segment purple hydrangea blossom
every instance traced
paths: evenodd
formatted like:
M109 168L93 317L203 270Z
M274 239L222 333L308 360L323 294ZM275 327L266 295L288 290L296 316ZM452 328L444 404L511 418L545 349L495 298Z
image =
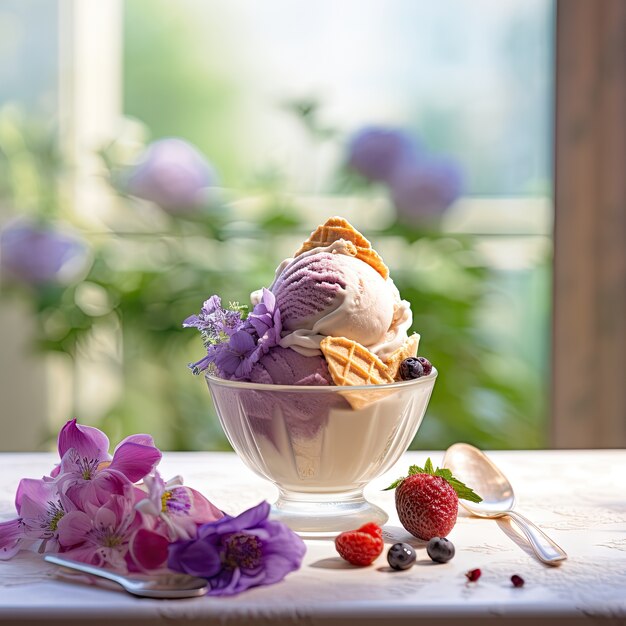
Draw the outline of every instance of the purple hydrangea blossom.
M215 187L217 179L214 169L194 146L184 140L176 138L166 138L154 142L147 147L138 164L132 169L128 178L126 189L131 195L153 202L170 214L193 213L210 199L210 188Z
M43 225L24 220L17 220L4 228L0 234L0 265L6 277L27 285L36 286L48 284L68 284L79 278L90 262L89 248L85 242L74 236L64 233L50 225Z
M417 223L440 217L461 194L463 189L463 173L460 165L451 159L440 157L436 158L432 157L414 164L406 163L395 170L389 182L391 197L401 220L408 223Z
M401 129L373 126L363 128L352 136L348 146L347 165L370 181L388 182L394 170L398 168L401 163L408 162L413 163L419 160L421 148L410 134Z
M289 573L298 569L301 565L306 548L302 539L281 522L268 520L270 505L266 502L262 502L236 517L226 516L214 522L210 522L199 527L196 538L186 541L179 541L169 545L168 566L172 570L206 578L210 586L209 595L220 596L234 595L254 586L267 585L281 581Z

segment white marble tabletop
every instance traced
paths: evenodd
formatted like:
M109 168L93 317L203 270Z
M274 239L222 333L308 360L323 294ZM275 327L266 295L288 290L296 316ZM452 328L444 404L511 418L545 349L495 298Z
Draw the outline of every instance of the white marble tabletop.
M388 624L473 624L495 623L568 625L577 623L626 624L626 450L597 451L524 451L488 453L513 483L518 499L518 510L540 525L570 556L559 568L542 565L508 522L473 518L461 513L450 538L456 546L457 556L448 564L436 565L428 559L423 543L411 537L398 523L393 492L380 491L412 463L422 463L429 454L435 463L441 462L442 452L406 454L397 466L368 486L366 496L391 514L384 530L386 547L397 541L407 541L418 548L418 563L406 572L395 572L388 569L384 552L370 568L355 568L342 561L335 552L332 540L310 540L302 568L277 585L253 589L231 598L208 597L171 601L139 599L119 591L65 581L57 577L55 567L45 563L39 555L23 551L11 561L0 562L0 622L8 624L86 624L90 626L132 624L303 624L312 625L349 624L365 626ZM159 469L165 477L182 474L187 484L198 489L225 511L234 515L264 499L274 500L276 489L247 469L233 453L165 453ZM0 454L0 520L14 517L13 497L20 477L41 477L55 460L52 454ZM474 584L466 582L465 571L480 567L483 576ZM514 589L509 580L514 573L524 577L526 586Z

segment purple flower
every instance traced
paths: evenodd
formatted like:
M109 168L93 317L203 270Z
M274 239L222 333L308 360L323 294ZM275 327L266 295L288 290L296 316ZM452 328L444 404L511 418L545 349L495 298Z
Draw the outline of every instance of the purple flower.
M260 357L260 352L255 349L257 348L255 337L249 332L245 330L239 330L232 335L227 343L223 343L216 347L215 358L215 364L221 375L230 378L243 379L249 376L253 366Z
M230 340L233 336L244 328L244 321L242 317L244 307L236 303L230 303L230 309L222 309L220 297L213 295L204 303L199 315L192 315L184 320L183 327L194 327L200 330L207 353L203 358L196 362L187 365L196 375L208 368L210 364L216 363L218 359L225 364L229 371L232 367L233 374L240 365L234 361L239 359L238 350L243 347L241 340L235 339L230 346Z
M75 280L86 270L90 260L89 248L84 241L64 233L50 226L39 225L25 220L19 220L7 225L0 234L0 265L7 277L25 284L35 286L47 284L67 284Z
M273 347L280 343L282 327L280 310L276 305L276 299L274 293L263 287L262 294L262 300L254 308L248 319L259 337L257 344L263 354L265 354Z
M224 514L198 492L182 484L182 478L178 476L165 483L156 470L154 475L149 475L144 478L143 483L147 492L146 497L137 503L136 507L142 514L153 519L157 526L163 525L169 540L190 539L196 535L197 525L220 519Z
M210 344L220 343L228 339L232 334L241 329L243 324L242 315L242 307L234 302L231 306L236 308L224 309L221 305L221 300L217 295L213 295L205 302L199 314L190 316L183 321L183 327L194 327L201 331L205 340L205 343Z
M281 581L289 573L299 568L306 550L304 543L297 535L281 522L268 520L270 509L268 502L262 502L237 517L226 516L216 521L199 526L196 539L175 542L169 546L168 567L172 570L207 578L210 586L209 595L233 595L255 586L272 584Z
M463 186L463 174L459 165L450 159L440 158L433 158L415 163L405 163L395 170L389 183L392 200L398 212L400 219L406 222L413 223L439 217L460 196Z
M347 163L349 167L371 181L377 181L384 182L388 181L394 170L403 162L415 162L419 159L420 147L417 143L407 132L400 129L372 126L361 129L350 140L348 147Z
M196 148L186 141L176 138L165 138L150 144L145 151L139 162L130 173L126 189L131 195L156 203L164 210L172 214L193 212L206 203L209 198L209 188L216 186L216 175L213 168Z

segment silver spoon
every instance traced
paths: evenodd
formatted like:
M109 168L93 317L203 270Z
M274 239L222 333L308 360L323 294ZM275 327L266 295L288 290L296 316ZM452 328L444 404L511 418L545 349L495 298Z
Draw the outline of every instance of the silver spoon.
M155 598L185 598L201 596L207 592L208 587L205 579L184 574L172 573L162 574L149 578L142 579L129 577L114 573L109 570L53 555L45 555L46 561L63 567L110 580L120 585L128 592L137 596Z
M458 443L447 448L442 465L451 470L455 477L464 482L483 498L483 502L475 503L464 500L459 501L467 510L478 517L493 518L508 516L521 530L528 540L538 558L543 562L550 565L558 565L567 558L566 552L532 522L514 510L515 498L512 486L502 472L482 451L466 443Z

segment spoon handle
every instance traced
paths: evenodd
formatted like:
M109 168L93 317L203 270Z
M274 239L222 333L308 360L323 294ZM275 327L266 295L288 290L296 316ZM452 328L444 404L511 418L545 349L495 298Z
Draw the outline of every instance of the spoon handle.
M48 562L73 570L107 579L117 583L124 587L125 578L114 573L101 568L80 562L51 555L47 555L43 558Z
M543 562L550 565L557 565L568 557L566 552L551 539L537 526L532 522L517 512L510 510L508 515L522 531L530 543L538 558Z

